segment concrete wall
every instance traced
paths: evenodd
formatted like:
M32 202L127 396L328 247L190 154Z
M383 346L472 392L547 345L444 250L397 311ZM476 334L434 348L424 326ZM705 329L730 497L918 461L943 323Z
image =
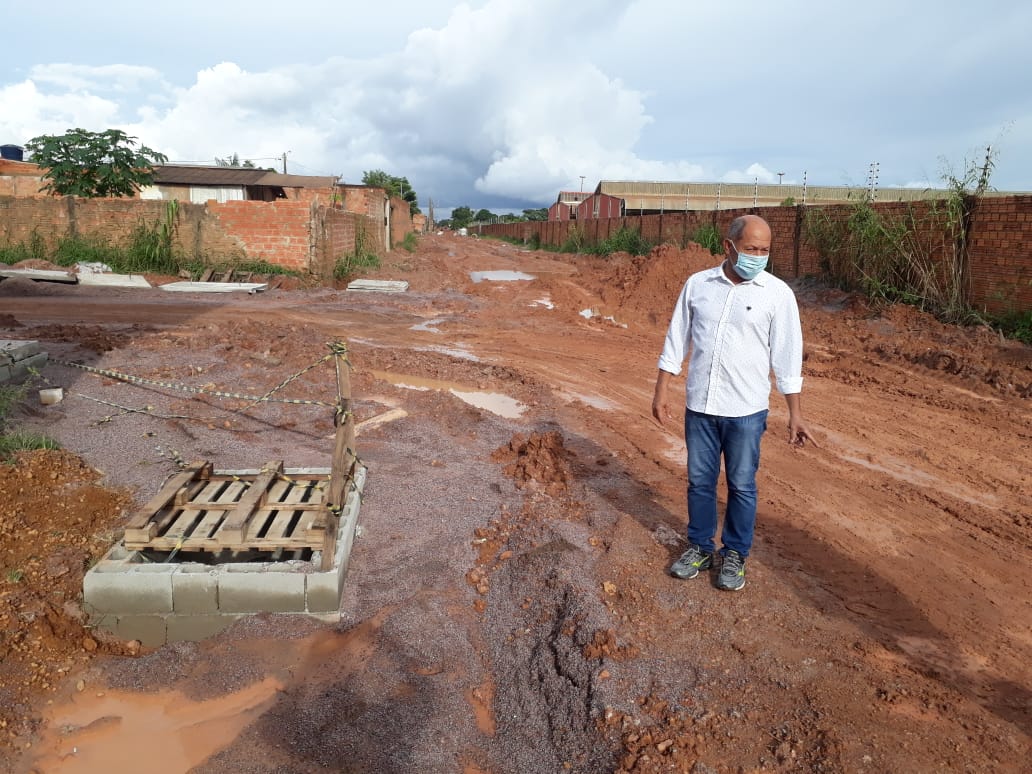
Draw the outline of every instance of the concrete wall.
M529 222L477 226L477 233L529 241L537 233L542 245L560 246L567 241L573 228L579 230L586 245L596 245L624 227L637 231L649 242L686 244L701 225L714 224L723 234L732 220L740 214L753 213L762 216L771 224L773 234L771 260L772 269L780 276L788 278L822 274L822 260L817 247L806 240L803 225L806 212L815 208L801 206L787 207L767 207L683 212L596 220ZM977 309L992 313L1024 312L1032 308L1032 252L1026 248L1032 241L1032 195L983 198L974 213L969 238L968 290L970 304ZM901 215L912 207L917 222L927 222L928 209L936 204L927 202L902 203L892 202L873 205L880 213ZM848 205L830 205L820 209L832 219L847 219L853 209ZM917 235L925 244L943 245L943 234L929 232Z

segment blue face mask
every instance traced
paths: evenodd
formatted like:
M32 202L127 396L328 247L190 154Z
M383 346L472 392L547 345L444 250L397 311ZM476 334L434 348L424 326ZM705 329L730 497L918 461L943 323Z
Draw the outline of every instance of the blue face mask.
M767 266L769 255L764 255L760 256L747 254L739 251L732 241L731 243L737 254L737 260L734 266L735 271L743 280L752 280Z

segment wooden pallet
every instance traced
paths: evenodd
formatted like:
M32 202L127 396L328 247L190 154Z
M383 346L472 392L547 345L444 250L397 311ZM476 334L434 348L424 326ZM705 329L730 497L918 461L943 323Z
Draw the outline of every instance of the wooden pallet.
M330 470L284 470L282 461L271 461L259 471L214 471L210 462L194 463L168 481L159 493L133 516L125 530L125 546L130 550L177 551L181 552L264 551L309 549L323 550L330 521L326 500L330 476Z

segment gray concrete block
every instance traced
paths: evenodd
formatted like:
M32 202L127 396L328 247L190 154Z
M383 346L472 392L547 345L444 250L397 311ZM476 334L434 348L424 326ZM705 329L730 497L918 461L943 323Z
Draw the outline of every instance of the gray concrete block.
M46 364L48 357L46 353L42 353L4 366L3 372L0 376L4 381L19 383L25 380L30 374L30 369L40 370Z
M180 615L168 616L167 623L167 642L198 641L215 635L227 628L243 616L236 614L220 614Z
M40 352L40 346L38 341L32 340L12 340L4 339L0 341L0 363L7 364L23 360Z
M139 640L145 647L157 647L165 644L167 640L167 620L165 616L155 615L125 615L117 617L113 632L117 636L125 640Z
M219 611L225 613L292 612L305 612L305 574L294 572L245 572L227 571L219 575Z
M339 610L343 586L343 573L335 569L333 571L308 573L306 577L306 594L307 610L311 612L326 613Z
M218 602L218 571L203 565L196 566L180 566L177 572L172 575L173 610L177 615L184 614L217 613L219 609Z
M83 581L84 605L89 613L140 614L173 612L171 571L159 572L143 572L152 568L143 565L135 567L130 571L115 572L98 565L86 574Z

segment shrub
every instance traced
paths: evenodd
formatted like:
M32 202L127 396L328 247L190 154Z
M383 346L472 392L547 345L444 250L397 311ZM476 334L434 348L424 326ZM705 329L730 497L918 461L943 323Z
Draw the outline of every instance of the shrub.
M643 255L649 252L653 245L643 238L639 232L625 226L595 247L589 251L598 255L607 256L617 252L624 252L634 255Z
M691 235L690 240L709 250L714 255L723 255L723 250L722 243L723 239L719 229L713 223L708 223L700 226Z

